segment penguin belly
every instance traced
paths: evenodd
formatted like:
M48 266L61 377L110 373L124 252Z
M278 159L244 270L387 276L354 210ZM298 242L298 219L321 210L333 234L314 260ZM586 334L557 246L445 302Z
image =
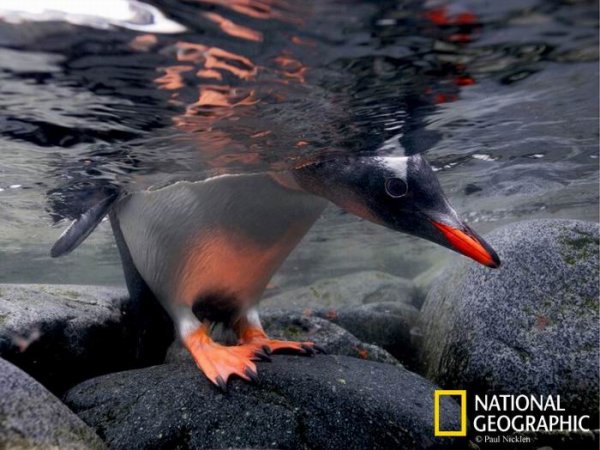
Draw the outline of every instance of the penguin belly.
M225 175L197 182L178 182L164 188L133 193L120 200L115 209L123 236L135 265L143 279L176 322L181 316L181 309L191 308L200 320L232 322L247 312L260 298L270 278L318 218L326 205L326 200L303 192L285 187L268 174L247 175Z

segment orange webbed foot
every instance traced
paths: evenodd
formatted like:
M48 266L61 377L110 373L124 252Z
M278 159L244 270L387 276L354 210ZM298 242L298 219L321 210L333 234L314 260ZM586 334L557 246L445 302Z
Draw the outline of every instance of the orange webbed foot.
M279 340L267 338L259 338L249 342L249 344L258 346L263 349L268 353L289 352L298 353L306 355L311 355L319 352L324 353L323 349L314 343L309 341L300 342Z
M299 353L306 355L312 355L316 353L325 353L324 349L313 342L307 341L301 342L272 339L267 336L262 329L250 327L243 332L240 342L243 345L254 346L259 349L263 349L266 353L287 352Z
M209 336L207 325L203 325L184 339L184 344L192 355L197 365L209 380L221 389L226 390L228 379L234 375L248 381L257 381L257 369L254 361L269 358L260 348L253 345L224 346L214 342Z

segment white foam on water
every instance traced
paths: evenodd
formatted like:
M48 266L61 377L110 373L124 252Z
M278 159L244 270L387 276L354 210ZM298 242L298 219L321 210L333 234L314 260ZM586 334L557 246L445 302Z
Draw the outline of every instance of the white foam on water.
M135 0L1 0L0 5L0 19L10 23L21 23L31 21L62 21L78 25L104 29L116 26L138 31L157 33L179 33L187 30L184 26L167 18L155 7Z

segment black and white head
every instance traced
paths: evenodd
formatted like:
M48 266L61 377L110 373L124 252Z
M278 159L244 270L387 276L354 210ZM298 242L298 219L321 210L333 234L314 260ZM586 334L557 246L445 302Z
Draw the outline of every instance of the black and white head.
M409 156L382 156L344 157L307 165L295 170L294 175L299 185L305 190L328 199L351 213L378 224L432 241L463 254L489 267L499 267L500 260L492 248L460 219L448 201L431 166L420 153Z

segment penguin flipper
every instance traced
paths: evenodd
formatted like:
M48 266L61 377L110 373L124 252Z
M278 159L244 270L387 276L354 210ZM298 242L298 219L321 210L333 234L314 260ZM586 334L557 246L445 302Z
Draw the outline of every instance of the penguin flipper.
M52 247L50 253L51 257L59 257L68 254L81 244L94 230L97 226L108 213L112 205L119 195L115 193L105 198L96 204L71 223L71 224L62 234Z

